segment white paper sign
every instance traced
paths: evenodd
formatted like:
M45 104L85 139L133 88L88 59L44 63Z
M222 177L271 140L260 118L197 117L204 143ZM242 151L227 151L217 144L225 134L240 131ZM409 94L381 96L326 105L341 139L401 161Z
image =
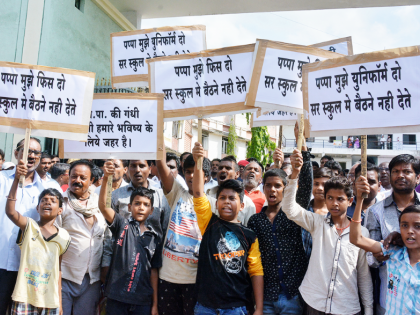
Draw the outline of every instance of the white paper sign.
M277 110L275 111L270 111L257 117L257 113L253 114L251 127L274 126L286 125L291 126L289 125L294 125L299 118L297 114L295 113Z
M171 27L115 33L111 34L112 50L112 83L114 88L129 87L147 85L148 81L148 68L145 60L158 57L198 52L206 49L205 32L205 26L192 26L190 27Z
M163 95L159 98L151 96L145 99L141 99L129 98L132 94L95 94L95 98L93 102L87 142L64 141L64 158L80 158L81 155L86 158L101 159L115 158L120 159L159 159L157 155L159 143L162 137L162 133L163 119L162 115ZM96 97L103 97L97 100Z
M51 137L54 130L53 138L70 139L81 141L86 140L93 95L95 73L74 70L26 65L15 63L0 62L0 132L5 132L25 134L25 128L31 128L33 136Z
M193 118L199 115L205 117L218 116L229 113L249 112L254 109L244 106L248 82L250 77L253 54L253 45L246 45L232 50L224 49L220 50L220 54L215 50L210 53L203 52L199 54L195 54L190 57L181 59L163 58L159 60L151 60L149 64L151 69L151 92L165 93L164 111L165 121Z
M258 44L255 51L256 59L254 64L249 96L248 95L246 105L258 107L268 110L280 110L298 113L303 113L302 82L302 66L305 64L324 60L330 57L337 57L342 55L340 55L317 48L258 40Z
M399 57L390 59L372 60L369 54L365 54L353 59L353 64L346 58L342 58L336 67L324 69L322 64L318 65L319 70L304 67L307 78L307 101L305 105L309 109L310 136L315 136L359 134L372 134L389 133L397 127L398 132L402 132L404 128L411 131L420 131L420 56ZM397 54L385 51L381 54L385 57ZM377 59L382 52L371 53ZM324 65L330 67L331 63ZM360 60L356 64L354 60Z
M317 47L326 50L338 53L345 55L353 55L353 53L352 36L323 42L316 44L310 46L315 47Z

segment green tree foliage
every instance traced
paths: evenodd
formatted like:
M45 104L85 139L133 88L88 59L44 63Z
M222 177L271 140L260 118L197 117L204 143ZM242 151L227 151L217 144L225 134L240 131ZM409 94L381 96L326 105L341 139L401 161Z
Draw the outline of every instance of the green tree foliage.
M236 131L236 126L235 126L233 118L231 120L231 125L230 123L228 138L227 151L227 155L231 155L235 156L235 159L237 157L235 153L236 149L237 136Z
M273 157L269 155L268 151L274 151L276 147L276 144L270 140L270 136L268 130L266 126L262 127L255 127L251 129L252 135L251 140L248 144L247 151L247 158L253 157L259 160L264 165L268 164L273 162L272 158Z

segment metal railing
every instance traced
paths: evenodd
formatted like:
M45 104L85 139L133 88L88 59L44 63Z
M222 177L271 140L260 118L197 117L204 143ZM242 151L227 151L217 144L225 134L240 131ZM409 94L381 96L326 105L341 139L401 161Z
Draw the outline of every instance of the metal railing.
M381 141L371 140L367 140L367 149L388 150L418 150L420 147L420 143L416 142L412 142L406 141L407 142L397 141L388 142L382 143ZM308 148L320 148L343 149L360 149L360 142L354 141L350 144L345 140L326 140L316 139L313 141L307 141L306 143ZM295 139L283 139L283 146L288 147L296 147L296 143Z

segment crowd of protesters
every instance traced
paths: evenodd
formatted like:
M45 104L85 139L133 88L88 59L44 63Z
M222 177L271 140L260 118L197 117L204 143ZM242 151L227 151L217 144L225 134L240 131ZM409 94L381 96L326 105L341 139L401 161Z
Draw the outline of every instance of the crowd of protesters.
M238 161L232 155L209 161L201 144L195 143L192 152L186 152L179 156L166 152L164 160L63 160L43 152L39 139L31 138L27 163L23 163L23 140L14 148L15 165L2 159L3 169L0 174L0 314L85 315L106 314L110 315L141 314L181 315L198 314L309 314L420 314L420 196L416 189L420 182L420 161L409 154L402 154L378 165L370 159L367 164L367 174L363 177L360 161L346 171L330 156L323 156L318 164L305 146L288 154L277 148L273 154L273 163L264 167L256 157ZM18 187L21 175L25 178L23 187ZM106 191L112 177L112 191Z

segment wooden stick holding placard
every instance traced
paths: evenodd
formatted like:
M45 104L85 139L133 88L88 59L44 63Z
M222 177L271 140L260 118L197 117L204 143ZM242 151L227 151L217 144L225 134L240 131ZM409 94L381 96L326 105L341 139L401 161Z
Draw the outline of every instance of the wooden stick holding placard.
M362 135L361 138L361 175L365 177L366 179L367 175L367 137L366 135ZM368 196L368 194L364 193L362 196L362 198L367 198Z
M283 125L279 126L279 135L278 144L278 148L282 149L282 145L283 131L283 126L281 126ZM280 165L278 160L276 160L275 163L276 167L279 168L280 168Z
M300 114L299 124L299 128L297 144L297 148L300 152L301 151L303 142L304 140L304 115L302 114Z
M201 145L202 143L202 116L199 116L198 121L198 141ZM202 170L202 168L203 158L199 158L197 161L197 168L198 170Z
M107 191L106 202L106 206L107 208L111 208L112 195L112 191L113 175L112 175L108 177L107 184Z
M26 128L24 145L23 158L23 160L26 167L27 164L28 156L29 144L30 142L31 128ZM19 187L22 188L24 187L25 177L24 175L21 175L19 179Z

